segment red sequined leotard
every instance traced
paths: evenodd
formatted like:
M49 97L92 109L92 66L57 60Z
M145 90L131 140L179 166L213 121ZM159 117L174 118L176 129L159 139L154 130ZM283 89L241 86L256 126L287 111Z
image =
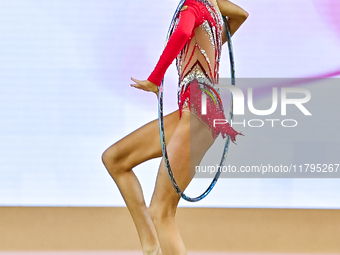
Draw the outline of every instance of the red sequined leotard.
M200 120L207 124L209 128L213 133L215 138L221 133L223 137L230 136L233 142L238 133L228 124L214 126L214 119L225 119L221 102L219 96L213 88L218 81L219 76L218 72L222 45L222 28L223 23L221 14L209 0L186 0L183 7L175 21L175 26L168 42L154 70L149 77L148 80L159 86L167 69L177 56L176 62L179 76L178 101L180 116L181 117L183 108L189 107L191 112L198 116ZM201 109L201 103L202 93L207 94L207 110L206 114L202 114Z

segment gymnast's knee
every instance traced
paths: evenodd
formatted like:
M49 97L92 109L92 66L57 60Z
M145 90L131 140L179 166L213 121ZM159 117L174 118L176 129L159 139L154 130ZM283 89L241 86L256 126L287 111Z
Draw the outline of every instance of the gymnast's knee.
M120 152L122 150L120 150L118 145L114 145L109 148L103 152L102 157L102 161L106 168L109 173L113 178L118 175L128 171L124 165L123 162L123 157Z
M157 204L159 205L151 205L149 208L149 210L150 216L154 224L156 225L164 223L164 222L175 218L175 215L177 207L174 203L173 207L170 202L168 205L164 200L164 204L162 203L164 205Z

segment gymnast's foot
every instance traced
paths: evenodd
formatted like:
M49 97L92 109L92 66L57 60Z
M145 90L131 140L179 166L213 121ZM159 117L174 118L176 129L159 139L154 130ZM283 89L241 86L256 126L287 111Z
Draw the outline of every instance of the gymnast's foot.
M143 255L162 255L162 253L160 247L156 247L158 248L152 251L143 251Z

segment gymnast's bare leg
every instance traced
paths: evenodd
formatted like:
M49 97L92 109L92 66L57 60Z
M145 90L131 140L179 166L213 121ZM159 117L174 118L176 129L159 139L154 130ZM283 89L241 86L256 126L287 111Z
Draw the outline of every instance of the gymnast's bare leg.
M132 170L135 166L150 159L162 156L159 133L158 121L155 120L143 126L125 137L110 147L103 153L102 160L108 171L116 183L124 199L136 226L144 254L160 254L159 249L159 243L157 235L144 200L143 193L139 182ZM171 137L179 121L179 117L178 110L164 117L165 134L167 138Z
M167 146L167 150L172 170L176 181L180 189L184 191L191 180L190 173L190 169L199 164L205 153L214 141L213 135L205 125L194 115L187 111L183 111L183 115L171 137ZM164 255L169 254L183 255L187 253L175 221L175 214L180 197L176 192L170 180L163 160L162 161L159 170L155 189L150 206L150 214L157 232L159 241Z
M183 242L178 231L175 221L175 214L178 202L180 198L175 191L167 174L162 161L159 171L155 190L150 208L152 217L151 219L149 211L145 204L142 190L139 182L132 170L133 167L150 159L162 156L159 134L158 120L154 120L125 137L113 145L104 152L102 159L108 171L116 183L123 197L133 219L138 233L144 254L160 254L160 245L164 254L186 254ZM181 189L184 189L190 183L190 131L195 133L198 142L201 146L194 146L198 149L196 152L192 151L193 156L191 160L199 162L206 150L210 147L213 142L212 133L195 117L191 117L191 126L190 123L190 113L183 111L182 119L179 119L179 113L176 111L164 117L164 124L166 140L168 147L168 154L172 165L172 169Z

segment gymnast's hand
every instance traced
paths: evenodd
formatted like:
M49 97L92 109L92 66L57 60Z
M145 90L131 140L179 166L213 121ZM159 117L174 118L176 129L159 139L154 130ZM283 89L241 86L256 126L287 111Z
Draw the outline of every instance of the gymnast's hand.
M138 80L131 77L131 80L135 82L135 84L131 84L131 86L136 88L139 89L146 91L153 92L158 96L159 88L158 86L151 82L147 80L141 81Z

